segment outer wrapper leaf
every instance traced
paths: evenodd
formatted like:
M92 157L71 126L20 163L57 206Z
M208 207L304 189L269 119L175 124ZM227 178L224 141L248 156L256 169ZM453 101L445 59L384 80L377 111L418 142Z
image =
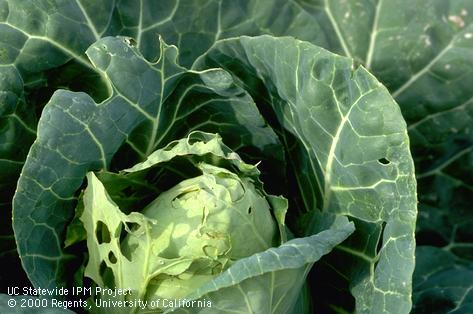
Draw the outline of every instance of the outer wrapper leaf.
M331 221L326 230L309 237L291 240L276 248L273 248L238 261L226 271L191 295L189 299L200 299L212 302L212 307L206 308L182 308L171 312L180 313L231 313L235 311L246 313L289 313L294 312L294 307L308 272L312 265L350 235L354 230L354 225L344 217L339 217ZM328 221L328 217L319 217Z
M299 150L285 149L291 153L290 157L300 161L294 168L304 209L313 212L317 206L328 212L350 216L358 220L356 234L346 242L337 248L342 251L343 263L331 262L338 272L348 278L348 285L356 300L357 312L376 313L386 311L392 313L403 313L409 311L411 304L411 278L414 267L416 204L414 169L410 154L406 127L398 107L385 88L361 66L354 71L351 60L335 56L324 50L290 38L277 39L267 36L253 38L245 37L220 41L193 65L197 69L220 66L234 74L243 86L259 101L258 105L265 110L272 110L277 117L276 129L282 129L286 138L291 135L295 137Z

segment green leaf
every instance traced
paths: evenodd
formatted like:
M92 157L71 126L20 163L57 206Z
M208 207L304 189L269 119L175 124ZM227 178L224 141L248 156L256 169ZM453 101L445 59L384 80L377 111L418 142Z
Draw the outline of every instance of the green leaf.
M11 200L16 187L16 182L25 159L30 145L33 141L36 133L35 128L35 113L27 109L25 102L23 88L23 82L17 70L11 66L0 66L0 222L0 237L1 241L0 252L0 259L5 267L9 268L10 272L0 275L0 291L6 291L7 287L20 284L28 285L26 276L21 268L16 250L11 223L12 219L11 210Z
M192 299L202 298L203 302L210 301L212 305L207 311L195 308L179 309L173 312L194 313L204 313L214 311L221 313L291 313L296 302L305 278L312 264L328 253L337 245L348 237L354 230L353 224L345 217L337 217L332 223L328 229L310 237L294 239L287 242L276 248L272 248L244 259L239 260L222 274L196 291L187 298Z
M19 175L29 149L35 138L38 114L55 89L59 86L73 89L85 89L91 92L101 88L99 75L85 72L84 68L93 68L82 53L94 41L94 37L88 37L88 27L83 16L71 16L72 12L80 5L80 1L9 1L1 0L0 5L0 149L0 186L1 196L0 211L2 221L11 221L11 202ZM79 88L76 82L71 82L71 77L82 78L84 84ZM8 263L12 269L18 269L17 273L19 278L23 272L18 265ZM49 73L48 71L57 67L65 73ZM11 280L9 285L20 284L22 280ZM9 225L1 231L13 234ZM105 92L93 94L98 97L106 93L106 87ZM7 265L6 260L2 259L2 264ZM7 280L1 282L7 284Z
M257 181L260 173L256 166L247 164L234 152L222 142L222 138L217 134L206 133L199 131L193 131L186 138L173 141L168 144L164 147L153 152L148 156L146 160L133 166L133 167L124 170L125 173L131 173L145 170L162 163L165 163L177 157L186 157L190 159L197 159L191 163L202 162L210 158L205 158L206 155L210 155L211 164L220 164L224 162L228 163L227 167L236 169L240 173L250 177Z
M416 203L414 170L409 148L406 126L398 107L385 88L361 66L354 70L351 60L337 56L307 43L288 38L277 39L267 36L251 38L245 37L220 41L193 65L197 69L219 66L234 74L252 95L270 95L264 98L260 97L259 107L273 110L278 119L278 128L295 137L301 149L294 151L296 160L303 161L303 166L295 170L296 176L307 176L303 169L309 169L314 179L310 185L298 185L306 211L314 211L317 206L328 212L350 216L361 221L347 248L338 247L345 252L343 269L336 269L349 280L349 287L356 299L356 307L359 312L379 313L383 311L404 313L411 308L411 278L414 267L414 233L416 214ZM372 235L376 240L368 241Z
M469 313L473 308L473 264L468 264L460 260L453 254L445 250L424 245L417 248L416 254L417 260L417 264L414 276L415 281L414 292L414 304L413 313Z
M473 238L470 231L473 221L471 202L473 167L473 92L471 88L473 81L473 3L467 0L455 1L429 0L388 0L360 1L297 1L305 11L313 16L327 33L335 33L335 45L324 46L333 51L340 51L338 47L343 47L343 54L354 58L357 63L364 64L390 91L400 106L407 123L419 187L419 213L418 244L443 247L463 259L473 260L471 245Z
M473 220L470 203L473 168L473 132L472 128L473 94L470 87L472 82L473 22L472 18L473 4L469 1L446 1L421 0L413 2L401 1L379 1L376 28L373 33L373 53L371 70L384 83L389 87L398 102L407 121L419 185L420 214L419 231L420 244L443 246L453 242L467 243L471 244L473 237L467 235ZM465 247L454 251L458 256L472 260L471 249ZM456 228L462 236L455 236ZM435 218L445 217L446 221ZM393 17L398 15L402 20ZM395 56L406 56L402 59Z

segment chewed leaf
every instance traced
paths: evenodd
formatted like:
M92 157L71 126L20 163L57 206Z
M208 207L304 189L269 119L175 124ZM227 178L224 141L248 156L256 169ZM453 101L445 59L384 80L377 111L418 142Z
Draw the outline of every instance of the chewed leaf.
M123 214L120 210L109 198L103 186L91 171L87 176L88 180L88 187L85 192L84 197L84 211L80 218L87 233L87 244L89 251L89 261L85 270L85 275L93 280L102 287L123 287L125 282L130 289L135 293L139 291L142 284L143 265L150 262L143 259L147 254L138 254L134 252L124 252L120 241L124 234L135 234L146 233L153 221L138 213L132 213L128 215ZM140 253L150 251L151 247L150 239L147 241L140 243L140 247L134 248ZM110 269L113 275L108 277L109 281L105 282L105 277L101 265ZM153 263L149 266L153 269Z
M337 245L346 239L354 230L354 225L342 216L332 221L330 228L310 237L291 240L276 248L272 248L244 259L239 260L226 271L216 278L193 293L188 299L200 299L211 302L212 306L209 310L217 310L222 313L231 312L236 310L246 313L291 313L310 267L324 255L328 253ZM187 308L182 312L197 313L200 309ZM245 293L251 290L255 293ZM239 296L237 299L229 296ZM180 313L179 309L173 312Z
M87 233L87 243L89 258L84 275L90 278L101 287L130 289L131 294L117 297L122 300L145 300L149 282L159 275L177 276L186 272L193 262L192 258L164 258L159 256L169 247L172 235L172 229L166 228L159 236L152 232L153 227L159 222L135 211L127 215L123 213L109 197L104 187L91 171L87 176L88 180L88 186L84 194L84 212L80 218Z
M158 149L149 155L145 161L139 163L123 171L130 173L145 170L153 166L168 162L174 158L181 156L189 156L189 158L196 158L195 164L205 160L204 155L211 155L211 160L216 163L218 158L226 161L232 166L243 174L257 178L260 173L256 166L244 163L238 154L237 154L224 144L220 135L216 134L207 133L199 131L193 131L186 138L173 141L162 148Z
M277 235L277 228L281 227L288 204L281 199L277 202L268 202L264 192L253 183L257 178L254 167L243 163L237 155L229 154L238 174L226 169L202 162L198 163L203 175L184 180L170 189L161 193L140 212L123 213L110 197L102 184L92 171L87 174L88 185L84 193L84 208L80 218L87 233L87 242L89 258L84 274L101 287L131 289L133 295L121 298L128 300L135 299L148 300L186 297L237 261L266 250L281 240ZM218 148L231 152L220 140L219 136L205 133L192 133L190 136L170 146L174 149L184 142L184 149L201 148L196 150L197 156L209 150L204 147L213 140L217 140L209 147L214 150ZM271 207L274 203L278 209L278 227L271 213ZM214 155L212 161L219 165L219 159L227 156ZM168 161L177 154L171 154L156 164ZM191 138L201 141L188 146ZM297 251L307 249L302 246ZM248 238L253 240L248 244Z

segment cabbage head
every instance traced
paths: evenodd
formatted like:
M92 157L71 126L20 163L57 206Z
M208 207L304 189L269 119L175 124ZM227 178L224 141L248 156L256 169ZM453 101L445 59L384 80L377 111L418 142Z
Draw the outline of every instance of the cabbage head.
M118 297L132 305L139 300L148 306L159 304L157 311L176 309L174 305L194 307L198 305L211 307L211 297L203 303L185 303L185 301L202 298L203 292L235 272L242 282L247 276L259 278L266 272L271 273L272 268L264 269L265 254L276 256L295 244L287 241L285 219L288 203L285 198L266 194L259 178L260 173L256 166L245 163L239 156L222 143L221 137L216 134L193 132L186 138L173 142L151 154L145 161L119 173L89 172L87 176L88 184L83 196L84 206L80 218L86 232L89 259L84 273L101 288L120 289L130 292ZM351 233L353 226L344 220L342 233L338 235L337 241L341 241ZM255 270L250 268L244 263L254 263L250 259L258 259L262 264ZM303 261L296 271L305 277L306 270ZM300 285L301 280L283 287L288 291L295 285ZM110 300L111 296L98 294L94 297ZM280 265L268 265L282 269L287 268L280 259ZM290 309L298 298L294 298L286 306ZM169 182L171 177L183 179L178 182ZM73 229L69 228L69 237L73 237ZM266 302L264 296L260 296L260 302ZM265 290L269 295L274 292L270 290ZM256 285L261 278L254 280ZM242 273L245 266L247 274ZM125 194L129 194L124 203Z

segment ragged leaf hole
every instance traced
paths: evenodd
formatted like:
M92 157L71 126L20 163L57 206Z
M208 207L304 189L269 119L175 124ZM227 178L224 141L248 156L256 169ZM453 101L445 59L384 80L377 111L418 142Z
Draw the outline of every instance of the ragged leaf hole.
M110 234L110 232L107 226L102 221L98 221L96 227L96 231L95 233L97 242L100 244L105 243L110 243L111 239Z
M114 251L110 251L108 256L109 260L112 264L116 264L117 263L117 259L114 253L112 252Z
M175 142L173 142L169 143L165 148L164 146L163 151L170 151L179 143Z
M221 263L217 263L212 269L212 275L217 275L221 273L222 272L223 272L224 267Z
M105 261L102 261L99 267L99 273L102 278L105 285L105 286L110 287L115 287L115 283L114 276L112 269L107 265Z
M383 157L383 158L378 159L378 161L380 164L387 165L391 163L391 161L386 158Z
M138 230L140 226L138 223L129 222L125 222L127 229L127 231L132 232Z
M125 38L124 41L128 46L132 47L136 47L137 43L135 39L131 38Z

